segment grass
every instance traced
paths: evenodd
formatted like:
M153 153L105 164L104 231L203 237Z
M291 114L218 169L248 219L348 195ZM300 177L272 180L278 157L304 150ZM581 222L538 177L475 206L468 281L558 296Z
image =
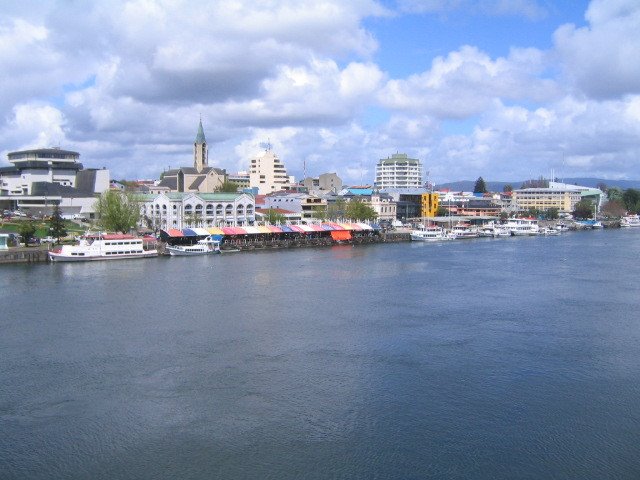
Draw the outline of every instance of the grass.
M5 221L0 220L0 233L19 233L21 222L27 221L29 220L21 220L14 219ZM49 223L46 221L38 220L34 220L36 228L35 236L39 238L43 238L49 235ZM88 227L81 226L69 220L65 220L65 225L68 235L76 235L84 233Z

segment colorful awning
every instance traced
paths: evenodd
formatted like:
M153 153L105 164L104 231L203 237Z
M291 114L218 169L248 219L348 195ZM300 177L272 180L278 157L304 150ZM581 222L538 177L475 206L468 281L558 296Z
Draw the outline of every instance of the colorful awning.
M258 226L256 227L259 231L259 233L264 233L269 234L273 232L266 226Z
M295 231L293 230L292 230L290 226L288 226L284 225L280 227L283 233L291 233Z
M206 229L202 228L192 228L191 230L195 232L198 236L207 236L211 233Z
M182 231L175 229L170 229L166 230L166 234L167 233L169 237L183 237L184 235L182 232Z
M311 227L312 231L319 232L323 232L326 230L321 226L323 225L314 224L312 224L307 226Z
M267 225L267 228L273 233L282 233L282 229L276 226L271 225Z
M258 234L262 233L257 227L251 226L246 226L241 228L248 234Z
M235 231L233 227L222 227L221 230L222 230L224 235L234 235L235 233Z
M333 240L339 241L350 240L351 238L351 232L346 230L342 230L340 231L331 231L331 236Z
M301 226L295 225L289 225L289 227L293 232L300 233L305 233L305 231Z
M217 235L224 235L224 233L222 229L216 227L212 227L207 229L210 234Z

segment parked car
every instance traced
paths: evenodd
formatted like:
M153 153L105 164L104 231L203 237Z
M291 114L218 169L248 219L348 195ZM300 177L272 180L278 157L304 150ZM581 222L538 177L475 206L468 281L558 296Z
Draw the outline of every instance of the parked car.
M43 243L54 243L58 240L56 238L49 236L42 238L41 241Z

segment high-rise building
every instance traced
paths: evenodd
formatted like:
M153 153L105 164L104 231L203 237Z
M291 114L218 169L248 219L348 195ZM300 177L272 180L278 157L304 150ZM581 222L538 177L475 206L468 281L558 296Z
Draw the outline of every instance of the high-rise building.
M291 180L282 161L268 148L263 155L251 160L250 165L250 188L258 187L258 194L263 195L281 190L291 183Z
M422 166L420 160L408 158L407 154L401 154L397 153L386 159L380 159L376 167L376 172L375 187L380 189L391 188L420 188L423 186L422 173Z

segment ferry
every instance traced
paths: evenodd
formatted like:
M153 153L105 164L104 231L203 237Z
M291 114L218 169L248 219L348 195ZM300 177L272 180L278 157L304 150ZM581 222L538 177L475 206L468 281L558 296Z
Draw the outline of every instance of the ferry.
M460 223L453 226L451 230L450 235L453 239L459 239L478 238L479 234L476 228L472 227L466 223Z
M538 220L531 218L512 218L507 221L506 228L508 229L512 236L538 235L539 231Z
M625 228L636 227L640 227L640 216L636 214L632 214L634 215L627 215L622 217L621 221L620 226Z
M420 226L418 229L412 230L410 234L411 240L416 241L430 242L451 240L451 237L448 237L444 229L440 227L436 226Z
M48 252L49 258L52 262L67 262L109 260L144 258L156 257L158 253L156 249L144 249L144 242L142 238L124 234L91 234L81 237L77 245L64 245Z
M215 253L221 253L220 248L220 240L215 240L212 235L200 240L195 244L191 245L173 245L167 246L167 250L171 256L186 256L203 255Z

